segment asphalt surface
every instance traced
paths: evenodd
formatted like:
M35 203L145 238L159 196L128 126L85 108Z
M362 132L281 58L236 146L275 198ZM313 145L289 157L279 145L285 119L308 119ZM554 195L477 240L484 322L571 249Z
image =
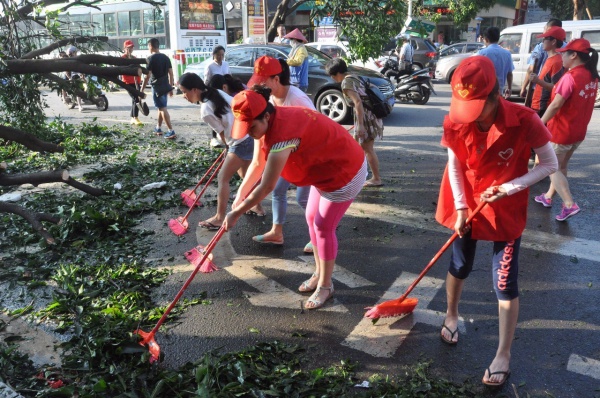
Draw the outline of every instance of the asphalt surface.
M301 252L309 237L300 207L294 203L294 191L290 190L284 247L261 246L250 238L271 228L270 199L262 202L269 214L264 218L244 216L233 231L222 238L214 252L218 272L198 275L185 293L190 298L206 290L212 304L190 307L177 324L167 327L156 338L165 356L165 366L175 366L195 360L210 349L237 350L258 342L278 340L310 346L314 366L329 366L347 358L360 363L359 375L365 379L374 373L400 375L404 366L430 360L433 373L459 383L468 380L477 384L494 356L498 337L497 303L491 280L491 243L480 242L474 270L466 283L460 307L462 320L459 345L450 347L441 342L439 335L447 301L443 284L450 255L445 254L413 293L421 301L412 316L382 320L374 326L363 318L365 307L374 305L383 298L397 298L452 234L434 221L439 184L446 160L445 152L439 144L443 117L449 112L450 86L441 82L427 105L399 104L385 121L384 139L375 143L385 187L364 189L338 226L339 252L334 275L335 299L319 311L302 310L296 288L313 272L310 257ZM600 256L599 160L600 110L595 110L584 142L571 161L569 175L571 190L582 212L562 224L553 219L562 203L557 196L552 210L533 202L533 197L547 189L548 178L531 188L528 224L522 240L520 267L521 310L513 346L510 382L503 391L508 396L592 397L599 396L600 380L600 280L597 276ZM156 229L156 249L149 257L175 260L164 262L174 271L167 283L154 293L159 304L169 303L192 270L181 254L198 244L206 244L213 235L202 229L179 238L169 232L166 222L183 211L182 207L145 220L145 226ZM128 123L129 100L125 92L108 93L110 105L108 112L99 112L89 105L83 113L67 109L50 95L50 114L60 113L64 120L75 122L95 117L102 123ZM207 140L209 130L199 123L199 112L178 95L168 103L178 140ZM192 214L190 226L213 215L215 208L209 205ZM481 387L481 396L497 396ZM142 129L151 131L151 122Z

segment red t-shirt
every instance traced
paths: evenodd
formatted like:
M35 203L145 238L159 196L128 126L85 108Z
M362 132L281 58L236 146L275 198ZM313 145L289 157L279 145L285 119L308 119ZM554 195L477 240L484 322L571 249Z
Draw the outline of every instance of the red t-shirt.
M141 79L139 76L123 75L122 74L121 79L125 84L135 84L136 82L139 84L141 83ZM123 55L122 58L127 58L126 55Z
M556 84L564 74L564 70L562 62L562 58L560 54L557 54L547 59L539 75L540 79L546 82ZM532 109L538 110L547 108L551 95L551 90L546 90L539 84L537 84L532 98Z
M290 155L282 172L281 176L293 184L300 186L306 186L311 185L325 192L333 192L347 185L356 175L362 166L365 158L364 151L348 132L345 128L317 111L302 107L291 107L279 106L269 121L269 128L267 132L261 139L261 150L265 159L273 147L283 143L293 142L294 148Z
M465 196L471 212L479 204L481 193L490 186L503 184L527 173L531 148L543 147L550 139L550 134L534 111L517 104L500 99L496 121L487 133L483 133L478 130L475 122L468 124L454 124L446 117L444 123L444 130L441 144L454 152L459 160L463 175ZM489 203L472 221L472 238L491 241L508 241L520 237L526 225L528 197L528 188L493 203ZM436 215L436 220L452 230L456 221L456 210L447 167L442 180Z

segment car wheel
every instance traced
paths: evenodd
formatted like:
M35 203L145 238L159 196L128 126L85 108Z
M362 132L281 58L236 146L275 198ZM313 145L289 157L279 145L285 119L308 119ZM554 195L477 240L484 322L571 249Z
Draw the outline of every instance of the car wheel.
M341 123L350 116L350 108L343 99L343 95L341 91L334 89L329 89L322 92L317 99L316 107L319 112L327 116L336 122Z
M450 71L447 76L447 82L450 83L451 83L452 77L455 70L456 69L454 69Z

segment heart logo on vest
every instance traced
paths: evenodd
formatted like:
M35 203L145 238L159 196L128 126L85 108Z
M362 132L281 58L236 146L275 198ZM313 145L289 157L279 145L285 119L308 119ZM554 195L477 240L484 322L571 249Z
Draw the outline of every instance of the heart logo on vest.
M499 152L498 155L504 160L508 160L513 154L513 149L511 148L509 148L504 151Z
M461 89L463 90L458 90L458 94L463 98L466 98L469 94L469 90L467 89Z

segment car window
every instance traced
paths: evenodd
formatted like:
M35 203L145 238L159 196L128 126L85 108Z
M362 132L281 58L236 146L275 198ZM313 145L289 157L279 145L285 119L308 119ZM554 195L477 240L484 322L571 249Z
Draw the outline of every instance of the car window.
M566 33L566 37L565 42L566 43L570 41L572 37L572 32L568 31L564 32Z
M248 67L253 67L253 48L236 48L232 49L227 53L225 58L229 66Z
M423 42L424 42L426 47L425 48L429 51L436 51L436 46L428 39L424 39Z
M321 46L320 51L332 58L341 57L346 57L346 53L345 52L341 47L334 45L325 45Z
M452 55L460 53L460 46L452 46L454 47L449 47L445 49L443 49L441 55L444 56Z
M261 57L262 56L267 56L278 59L279 58L283 59L287 59L287 55L282 53L281 52L271 48L261 47L260 47L256 49L256 57L257 59Z
M309 67L314 66L318 66L325 65L331 58L326 55L323 53L311 47L306 46L307 49L309 57Z
M469 53L478 50L482 47L481 45L473 44L468 44L466 47L466 52Z
M600 31L584 31L586 32L582 32L582 38L584 38L590 42L592 48L596 49L598 52L600 49Z
M515 33L511 34L502 34L498 43L500 46L509 51L513 54L519 54L520 50L522 35L521 33Z
M542 41L542 39L538 39L537 36L541 33L534 33L532 34L531 35L529 49L528 53L534 52L533 51L536 45Z

